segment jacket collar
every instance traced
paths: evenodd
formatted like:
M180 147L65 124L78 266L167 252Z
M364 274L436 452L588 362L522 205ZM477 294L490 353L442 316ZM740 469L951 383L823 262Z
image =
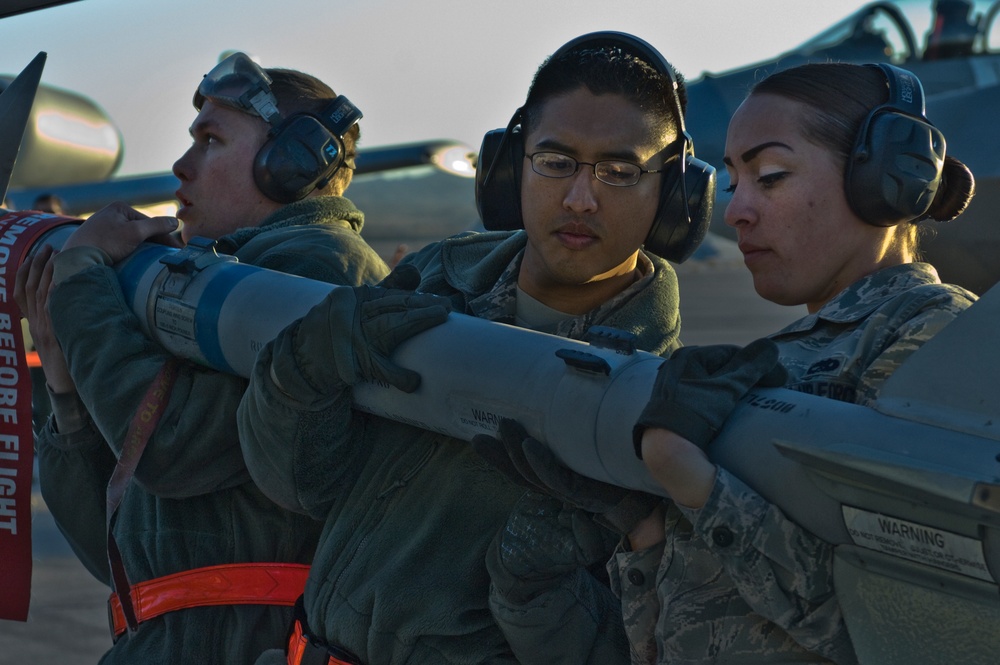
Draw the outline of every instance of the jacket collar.
M936 268L927 263L915 262L897 265L879 270L864 277L849 286L828 302L819 310L802 318L770 336L773 337L787 333L797 333L811 329L821 320L833 323L853 323L864 319L881 306L901 293L921 285L941 283Z

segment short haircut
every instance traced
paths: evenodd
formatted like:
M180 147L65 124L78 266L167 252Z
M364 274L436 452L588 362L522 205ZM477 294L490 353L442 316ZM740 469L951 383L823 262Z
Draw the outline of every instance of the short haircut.
M679 123L676 117L676 108L672 98L674 94L672 82L653 65L625 46L617 44L596 47L588 44L548 58L537 70L524 105L522 119L525 134L536 126L542 108L550 99L584 87L595 95L617 94L636 104L643 111L657 119L657 128L663 135L672 130L679 135ZM687 99L683 77L669 64L677 84L677 94L683 114L686 109Z

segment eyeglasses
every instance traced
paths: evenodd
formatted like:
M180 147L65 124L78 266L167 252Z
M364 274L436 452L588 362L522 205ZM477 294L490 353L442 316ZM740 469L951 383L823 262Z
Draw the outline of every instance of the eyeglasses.
M660 173L664 169L652 170L646 170L631 162L616 160L603 160L596 163L581 162L569 156L554 152L538 152L531 155L526 156L531 162L533 172L542 176L552 178L566 178L574 176L581 166L592 166L594 175L599 181L612 186L625 187L636 185L643 174L650 173Z
M236 52L220 62L204 77L195 94L194 103L195 107L200 110L206 98L239 111L260 117L272 125L278 124L281 120L276 98L271 89L272 80L265 71L244 53Z

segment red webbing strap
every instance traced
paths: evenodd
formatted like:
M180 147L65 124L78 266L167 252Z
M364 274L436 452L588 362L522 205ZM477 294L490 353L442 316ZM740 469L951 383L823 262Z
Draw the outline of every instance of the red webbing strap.
M131 599L139 623L173 611L195 607L250 604L259 605L294 606L297 598L303 594L310 567L305 564L273 563L239 563L217 565L194 569L138 583L131 587ZM120 636L128 627L118 595L112 594L109 600L109 609L114 637Z
M170 358L163 365L142 399L131 422L117 463L108 484L106 497L107 537L108 556L114 592L121 604L123 613L130 630L136 630L139 622L132 601L130 586L118 546L113 535L113 527L117 509L137 467L143 451L159 420L176 377L179 361L175 358Z
M31 550L31 491L33 466L32 395L31 384L20 320L21 314L13 296L16 272L41 236L56 227L68 224L79 224L81 220L32 211L10 212L0 209L0 619L26 621L29 607L32 565Z
M359 661L355 660L345 660L329 653L322 653L323 661L317 660L315 652L323 648L315 644L310 636L304 632L302 622L296 618L286 648L286 659L288 665L303 665L320 662L324 665L358 665Z

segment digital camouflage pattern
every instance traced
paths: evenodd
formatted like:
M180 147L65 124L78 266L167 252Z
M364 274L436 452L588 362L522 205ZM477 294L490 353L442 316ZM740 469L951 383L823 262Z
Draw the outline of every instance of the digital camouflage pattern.
M635 552L627 549L627 539L623 539L608 566L611 586L622 599L623 624L630 643L631 663L655 663L657 654L656 626L660 613L660 600L657 593L655 572L664 554L664 541L643 550Z
M404 258L402 262L414 264L421 272L420 291L449 296L456 311L500 323L515 324L517 278L528 237L523 231L462 234L428 247ZM643 276L623 291L588 313L564 320L552 328L540 331L573 339L581 339L593 325L613 327L636 335L636 348L660 355L667 354L680 346L679 291L676 274L668 262L658 257L640 252L638 265Z
M653 552L631 553L619 548L609 565L613 586L623 600L623 619L633 645L633 663L744 663L857 662L832 586L832 547L790 522L778 509L725 470L719 469L713 492L704 506L696 511L668 503L662 557ZM922 262L886 268L856 282L820 309L770 336L781 348L781 360L790 373L787 388L865 405L873 403L885 379L912 353L976 300L975 295L958 287L941 284L934 268ZM657 654L649 650L650 603L647 582L655 578L658 614L655 631Z
M974 294L958 286L942 284L934 267L925 263L910 263L883 269L856 282L816 312L802 318L770 337L781 347L781 360L791 376L786 387L803 392L868 406L877 398L881 386L903 361L977 299Z

